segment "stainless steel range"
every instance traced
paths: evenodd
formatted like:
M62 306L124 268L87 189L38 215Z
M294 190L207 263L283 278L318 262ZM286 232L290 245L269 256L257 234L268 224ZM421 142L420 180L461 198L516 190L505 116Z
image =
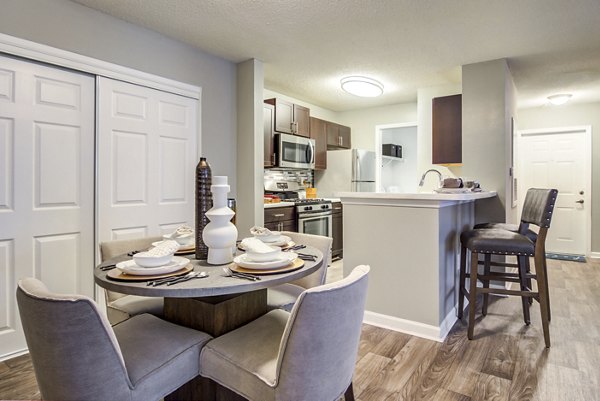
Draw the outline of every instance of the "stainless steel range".
M265 193L278 195L283 201L295 203L298 232L317 235L332 237L332 202L324 199L307 199L303 197L305 193L304 189L299 183L292 181L265 180Z
M298 228L298 232L303 233L332 237L332 202L322 199L294 199L296 210Z

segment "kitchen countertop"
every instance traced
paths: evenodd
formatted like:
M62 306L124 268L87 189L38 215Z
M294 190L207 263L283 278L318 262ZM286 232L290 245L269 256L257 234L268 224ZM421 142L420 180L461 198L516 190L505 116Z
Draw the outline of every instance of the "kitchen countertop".
M294 206L296 204L293 202L281 202L277 203L265 203L264 206L265 209L272 208L286 207L290 206Z
M336 193L340 198L357 199L374 199L397 200L424 200L447 201L468 201L493 197L498 194L494 191L481 191L483 192L460 193L442 193L432 192L410 193L368 192L348 192Z

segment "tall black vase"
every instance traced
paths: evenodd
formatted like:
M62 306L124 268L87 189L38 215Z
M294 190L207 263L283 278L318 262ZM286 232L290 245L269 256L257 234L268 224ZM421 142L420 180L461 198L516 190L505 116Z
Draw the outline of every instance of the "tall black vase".
M209 222L209 221L205 213L212 208L212 194L210 190L212 179L211 169L205 157L201 157L196 169L195 198L195 257L199 260L206 260L208 257L208 248L202 240L202 233L205 227Z

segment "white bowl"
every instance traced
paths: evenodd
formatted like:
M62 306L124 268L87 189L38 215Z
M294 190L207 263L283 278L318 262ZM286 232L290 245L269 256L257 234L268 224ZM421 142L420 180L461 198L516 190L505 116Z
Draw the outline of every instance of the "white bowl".
M145 267L157 267L165 265L169 263L173 259L174 254L168 254L160 256L151 255L146 252L140 252L133 255L133 259L138 266Z
M258 253L247 251L246 256L247 260L254 262L267 262L275 260L281 255L281 248L277 247L271 246L272 252L262 252Z

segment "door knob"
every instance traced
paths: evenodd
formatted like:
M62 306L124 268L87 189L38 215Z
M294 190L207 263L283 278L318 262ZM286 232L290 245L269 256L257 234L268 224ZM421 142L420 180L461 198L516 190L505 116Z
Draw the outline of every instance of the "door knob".
M584 202L584 200L579 200L574 203L576 203L583 204Z

